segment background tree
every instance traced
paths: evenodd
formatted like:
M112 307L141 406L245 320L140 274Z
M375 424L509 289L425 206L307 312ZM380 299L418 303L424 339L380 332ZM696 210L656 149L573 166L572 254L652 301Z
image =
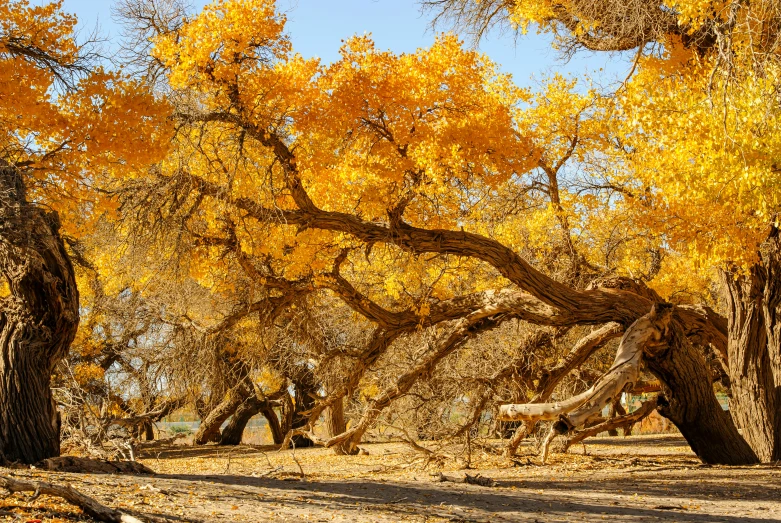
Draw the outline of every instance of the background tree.
M722 299L729 322L728 372L731 385L730 410L740 429L762 460L771 461L781 458L781 431L779 381L778 301L778 200L779 86L781 82L781 7L774 1L743 2L679 1L670 3L557 1L549 2L438 0L423 4L479 37L496 23L525 32L532 25L555 34L557 45L569 54L583 48L593 51L630 51L636 54L630 77L616 94L615 125L623 127L622 160L627 168L611 177L612 183L628 188L626 201L634 207L636 215L665 237L667 243L697 266L716 268L721 274Z

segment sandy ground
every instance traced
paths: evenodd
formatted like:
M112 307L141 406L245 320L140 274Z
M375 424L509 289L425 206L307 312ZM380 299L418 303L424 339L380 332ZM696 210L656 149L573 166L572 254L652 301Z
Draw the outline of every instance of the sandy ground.
M781 521L781 466L730 467L702 466L680 437L636 437L595 439L564 454L553 454L549 464L541 466L530 448L514 465L492 453L474 449L471 458L472 469L465 469L463 461L425 464L421 456L400 443L364 445L369 455L335 456L325 449L300 449L295 452L245 446L233 448L175 446L148 452L142 461L159 474L148 476L67 474L20 470L2 470L17 477L69 484L107 504L144 518L167 521L209 522L246 521L394 522L398 521L521 522L593 521L748 522ZM44 497L29 503L21 493L0 500L4 521L90 521L73 508ZM458 482L466 473L494 479L495 486L477 486ZM440 482L440 473L454 481Z

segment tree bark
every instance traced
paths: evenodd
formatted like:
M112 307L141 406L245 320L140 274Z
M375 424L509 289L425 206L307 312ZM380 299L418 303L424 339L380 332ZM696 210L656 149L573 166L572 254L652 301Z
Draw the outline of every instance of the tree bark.
M668 337L669 343L657 352L646 350L645 361L650 371L661 380L663 394L658 397L658 411L676 425L695 453L704 463L713 464L736 465L754 464L758 462L757 456L738 431L729 414L722 409L714 393L711 375L702 351L695 349L686 337L677 322L673 322Z
M627 385L634 385L637 381L641 358L662 383L665 395L658 398L659 411L676 425L703 463L735 465L757 463L757 457L737 430L729 415L722 410L714 394L710 372L702 352L695 349L689 341L680 325L672 317L673 308L668 305L656 304L650 313L639 319L628 328L621 342L613 367L588 391L561 402L544 404L505 405L500 408L500 417L507 419L536 420L541 419L556 420L543 445L543 463L550 443L557 434L565 434L584 424L603 407L610 404Z
M347 430L347 426L344 413L344 397L333 403L326 411L326 416L325 421L328 437L331 438L343 433ZM353 448L345 444L339 444L332 447L336 455L344 455L355 454L357 451L357 447Z
M301 429L309 424L309 412L315 405L317 386L312 372L308 370L303 372L299 379L293 381L295 390L294 407L291 429ZM302 448L314 446L314 442L306 436L301 434L297 434L293 436L292 441L296 448Z
M261 409L260 413L266 418L268 425L274 444L280 445L284 440L286 432L281 426L279 418L271 405L269 405Z
M219 442L220 445L238 445L242 443L243 433L247 425L251 418L259 413L268 402L260 400L254 394L238 406L230 420L222 432Z
M722 273L722 280L728 307L728 341L729 375L731 386L730 411L736 424L761 461L766 462L781 460L781 240L778 228L773 228L767 241L760 248L760 261L746 274L727 272Z
M0 166L0 278L4 278L10 294L0 298L0 433L0 461L32 463L60 454L60 421L50 388L50 378L55 366L66 354L75 336L79 321L78 296L74 271L59 234L59 219L55 212L47 212L27 202L21 175L18 170L2 162Z
M227 397L203 419L201 424L193 439L193 443L197 445L201 445L220 441L220 430L222 425L238 408L244 399L241 394L236 391L231 391Z

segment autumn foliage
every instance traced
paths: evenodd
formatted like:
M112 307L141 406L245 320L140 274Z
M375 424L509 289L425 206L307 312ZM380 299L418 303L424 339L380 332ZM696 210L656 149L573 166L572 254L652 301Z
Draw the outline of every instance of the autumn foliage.
M549 76L539 87L525 88L452 33L440 34L431 47L402 55L377 48L369 35L346 38L337 61L328 64L296 54L274 0L216 0L198 13L144 18L149 2L124 0L125 12L147 31L137 58L161 73L155 79L98 65L73 38L74 18L62 12L61 2L34 7L21 0L0 5L0 155L23 172L32 197L59 212L78 274L84 318L70 355L58 371L74 439L89 426L123 424L152 437L152 423L182 407L204 421L195 441L235 441L219 428L229 418L240 438L247 419L265 416L276 444L309 441L352 454L373 427L391 427L396 438L466 438L505 431L494 417L498 404L541 402L586 391L608 369L614 340L663 300L674 304L674 320L654 332L654 344L638 348L646 364L641 376L669 399L658 403L704 461L724 463L777 459L781 420L771 413L781 398L764 399L769 434L740 435L755 414L747 410L758 379L775 383L778 350L776 269L781 157L779 14L772 2L693 1L672 3L556 1L523 2L448 0L423 2L478 34L495 22L525 32L554 32L560 49L631 52L631 69L624 82L610 90L597 87L598 79ZM764 288L766 334L750 341L761 356L745 356L740 335L742 295L733 288ZM735 417L720 411L712 383L735 392ZM520 426L515 439L529 434L534 426Z

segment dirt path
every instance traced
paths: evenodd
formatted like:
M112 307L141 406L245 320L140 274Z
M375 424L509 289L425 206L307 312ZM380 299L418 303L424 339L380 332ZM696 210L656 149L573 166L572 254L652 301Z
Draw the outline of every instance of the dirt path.
M462 478L465 472L495 479L497 486L489 487L439 481L439 468L408 466L416 457L400 444L367 445L369 456L337 457L322 449L297 450L294 461L292 452L271 452L243 446L229 451L218 447L165 449L143 462L160 473L155 476L106 476L14 471L16 475L69 483L108 504L136 513L162 517L170 521L349 521L384 522L407 521L541 522L610 520L616 522L657 521L694 522L724 522L781 521L781 467L701 467L679 438L635 438L598 440L572 454L554 455L552 465L537 466L533 457L521 459L521 466L509 467L497 457L488 454L473 457L480 470L445 470L443 474L452 479ZM60 521L79 521L77 511L59 513ZM15 498L7 498L5 510ZM299 476L302 468L306 475L303 481Z

